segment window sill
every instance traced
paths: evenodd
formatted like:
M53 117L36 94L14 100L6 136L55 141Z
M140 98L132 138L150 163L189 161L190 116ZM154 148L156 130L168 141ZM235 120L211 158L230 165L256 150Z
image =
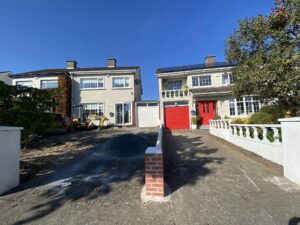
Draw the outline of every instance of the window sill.
M82 91L95 90L107 90L104 88L81 88L78 90Z
M201 88L214 87L213 85L210 85L206 86L192 86L193 89Z
M124 90L129 89L133 89L131 87L127 87L121 88L123 87L120 87L116 88L112 88L112 90L123 90L126 89Z

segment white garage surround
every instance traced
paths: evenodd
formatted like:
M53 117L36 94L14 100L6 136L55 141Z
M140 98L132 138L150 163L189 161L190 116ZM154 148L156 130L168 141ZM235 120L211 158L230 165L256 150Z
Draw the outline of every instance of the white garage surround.
M137 103L137 126L142 128L143 127L158 127L160 123L159 116L159 108L158 103Z

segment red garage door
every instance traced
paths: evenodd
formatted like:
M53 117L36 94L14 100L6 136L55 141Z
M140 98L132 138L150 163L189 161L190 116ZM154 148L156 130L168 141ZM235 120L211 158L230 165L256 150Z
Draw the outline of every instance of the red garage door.
M189 129L190 125L189 124L189 107L186 105L182 106L165 106L164 109L164 114L165 128L170 129Z

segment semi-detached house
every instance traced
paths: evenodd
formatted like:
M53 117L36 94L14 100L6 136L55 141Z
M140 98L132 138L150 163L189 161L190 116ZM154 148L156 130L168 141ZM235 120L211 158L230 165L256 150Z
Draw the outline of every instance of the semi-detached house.
M197 125L204 126L209 124L209 120L217 117L226 118L243 117L260 110L261 104L255 96L244 96L237 98L232 95L231 88L233 84L234 78L232 74L232 70L235 65L224 62L216 62L216 56L207 56L203 64L190 65L164 68L157 69L156 74L158 79L161 116L161 120L167 129L191 129L191 116L200 116L200 120Z
M70 104L65 103L65 105L70 105L70 109L65 110L69 116L80 117L85 117L91 114L99 114L103 113L109 120L109 124L128 125L135 125L135 103L141 100L142 90L140 66L117 66L117 61L113 58L109 58L105 67L84 67L86 68L77 67L77 62L73 60L67 61L66 68L60 69L49 69L33 71L11 75L13 85L22 85L31 87L44 89L49 88L57 88L60 83L67 83L59 81L62 77L68 83L67 88L68 97L65 101L70 101Z

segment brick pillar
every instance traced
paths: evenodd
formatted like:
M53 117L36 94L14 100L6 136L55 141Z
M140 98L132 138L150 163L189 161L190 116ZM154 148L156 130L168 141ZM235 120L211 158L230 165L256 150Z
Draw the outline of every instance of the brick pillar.
M146 196L150 196L155 197L155 196L160 197L164 197L165 192L164 187L164 177L163 158L163 154L161 153L147 153L146 151L145 156L145 180L146 192Z
M72 102L71 96L72 86L71 79L70 77L66 75L63 75L58 77L58 87L60 92L59 101L58 112L62 114L62 115L66 115L70 117L71 117L71 100Z

